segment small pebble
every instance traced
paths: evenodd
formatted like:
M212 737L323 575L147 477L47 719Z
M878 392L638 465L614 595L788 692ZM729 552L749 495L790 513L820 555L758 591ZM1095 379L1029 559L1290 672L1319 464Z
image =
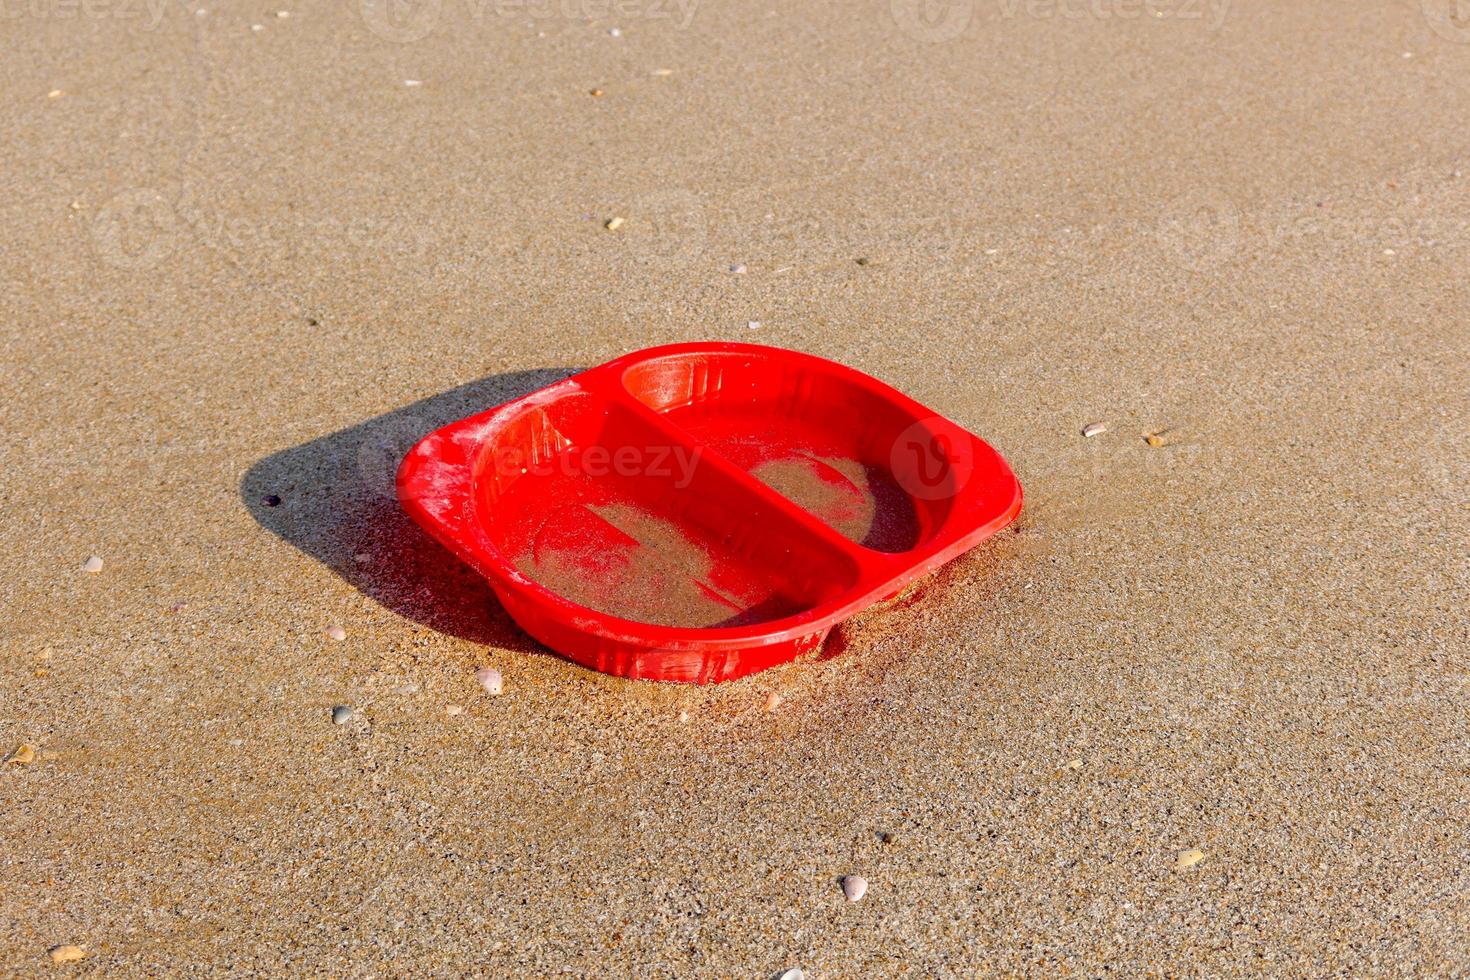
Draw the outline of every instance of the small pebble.
M793 967L780 974L778 980L805 980L804 971L798 967Z
M738 275L745 275L747 272L746 264L740 263L730 265L729 270L732 273Z
M760 328L762 322L754 320L750 320L747 324L748 329L754 330Z
M617 27L613 27L608 30L608 34L613 37L621 37L623 32Z
M456 704L451 704L446 706L445 711L448 716L457 716L463 714L465 709L463 707Z
M866 893L868 886L866 879L857 875L847 875L842 880L842 887L845 897L852 902L856 902L862 899Z
M1066 765L1067 769L1075 771L1080 770L1083 766L1083 760L1079 758L1069 761Z
M279 506L283 500L279 495L273 494L267 494L262 498L265 505L273 508Z
M772 691L768 696L765 705L765 709L769 712L773 712L779 707L783 700L780 694Z
M862 266L867 266L869 263L869 259L866 257L859 257L855 260L857 265Z
M8 764L19 765L28 765L35 761L36 752L33 746L26 744L21 744L13 751L6 761Z
M65 95L64 91L59 89L54 89L49 91L47 97L50 99L56 99Z
M346 630L339 626L332 626L326 631L329 638L335 641L344 641L346 638Z
M87 559L82 567L83 571L89 573L99 573L103 568L103 561L99 556L93 555Z
M594 97L600 97L604 95L604 91L599 88L595 88L590 90L589 94Z
M688 710L681 710L677 716L677 720L682 724L688 723L690 716Z
M421 689L420 685L416 683L405 683L394 688L394 693L401 695L410 695L418 693Z
M333 724L338 725L342 725L352 720L354 716L354 710L350 706L342 705L337 705L332 708L331 716Z
M1204 860L1206 854L1201 850L1195 848L1179 852L1175 866L1177 870L1182 870L1190 868Z
M616 231L625 223L625 219L621 217L614 217L605 222L605 228L610 231Z
M500 671L491 667L485 667L476 671L475 677L488 695L500 695L503 690L503 679Z
M666 77L672 75L672 69L661 68L653 71L651 74L657 77Z
M252 24L250 29L254 32L259 32L264 30L264 26L261 24Z
M1086 425L1082 430L1082 435L1086 438L1091 438L1101 434L1107 431L1107 427L1106 423L1100 422L1096 422Z
M414 79L405 79L403 84L407 87L417 87L423 84L422 80Z
M877 835L880 842L884 844L892 844L896 842L898 838L898 834L893 831L888 831L879 831Z
M275 15L278 19L286 19L291 16L291 12L286 10L278 10Z
M1396 251L1393 249L1384 249L1382 254L1386 256L1392 256L1396 254Z
M1151 433L1145 436L1145 441L1148 446L1157 448L1163 445L1164 443L1162 436L1156 433Z
M49 951L50 957L53 962L58 964L81 961L87 955L81 947L73 945L58 945Z
M72 210L80 210L84 207L80 200L74 200L69 205Z

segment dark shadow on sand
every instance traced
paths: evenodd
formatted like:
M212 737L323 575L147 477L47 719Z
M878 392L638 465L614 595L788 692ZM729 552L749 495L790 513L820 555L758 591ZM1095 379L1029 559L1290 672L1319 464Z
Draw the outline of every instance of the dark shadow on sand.
M522 651L543 650L516 627L496 601L487 583L413 523L399 505L395 492L395 470L409 448L423 436L448 423L499 405L576 373L576 369L543 369L493 375L266 457L251 467L241 480L240 495L252 515L264 528L326 565L355 588L396 613L439 631L474 641Z

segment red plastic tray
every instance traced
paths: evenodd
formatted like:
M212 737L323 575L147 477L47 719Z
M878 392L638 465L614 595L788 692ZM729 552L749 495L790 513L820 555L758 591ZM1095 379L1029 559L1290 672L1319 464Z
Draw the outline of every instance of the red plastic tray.
M409 513L441 542L486 577L510 616L534 638L580 664L623 677L706 683L741 677L818 649L834 625L885 598L1009 524L1021 509L1021 487L1006 462L982 440L867 375L815 356L762 346L729 343L691 343L648 349L618 359L429 434L410 451L398 471L398 494Z

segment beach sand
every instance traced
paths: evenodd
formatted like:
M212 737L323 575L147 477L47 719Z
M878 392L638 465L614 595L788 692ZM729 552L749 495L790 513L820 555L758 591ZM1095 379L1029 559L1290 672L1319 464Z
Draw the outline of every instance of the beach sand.
M0 323L5 331L0 754L31 748L0 768L0 973L638 976L829 977L1101 974L1447 975L1469 971L1470 435L1469 29L1446 4L1157 3L837 3L559 4L69 4L37 0L6 7L0 68ZM393 466L423 432L633 349L686 339L737 339L811 351L873 374L978 433L1008 457L1028 494L1018 523L897 602L840 628L822 655L715 688L625 682L570 665L520 634L479 581L413 528L390 495ZM488 697L473 676L487 664L504 673L505 693ZM842 896L849 873L870 883L860 903ZM71 944L86 958L55 966L48 951Z

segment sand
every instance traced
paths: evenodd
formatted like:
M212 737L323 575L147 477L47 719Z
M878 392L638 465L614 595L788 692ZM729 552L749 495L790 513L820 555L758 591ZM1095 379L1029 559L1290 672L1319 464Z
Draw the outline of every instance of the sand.
M0 23L3 400L0 752L32 745L34 758L0 767L0 974L626 975L767 977L798 965L812 977L1122 974L1448 975L1469 971L1470 647L1467 478L1470 39L1443 4L955 5L706 3L593 9L460 4L220 6L11 4ZM714 689L622 682L569 665L519 634L479 582L411 528L388 493L393 463L421 432L629 350L669 340L726 337L809 350L874 374L982 435L1013 462L1028 495L1020 522L904 599L842 629L823 655ZM505 693L488 698L474 680L483 665L503 671ZM844 875L868 880L860 903L843 898Z

